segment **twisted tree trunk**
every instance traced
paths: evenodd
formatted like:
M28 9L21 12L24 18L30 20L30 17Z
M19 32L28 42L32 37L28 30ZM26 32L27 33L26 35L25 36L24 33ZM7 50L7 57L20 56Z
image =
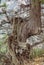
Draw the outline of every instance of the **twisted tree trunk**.
M22 21L18 21L18 19L21 20L18 18L14 18L13 16L13 31L11 35L9 36L8 41L8 47L9 53L8 51L9 57L6 58L8 59L4 60L9 62L5 62L5 65L29 65L29 58L30 50L31 46L25 43L27 38L32 35L36 34L40 34L41 30L40 31L41 25L41 11L40 4L40 0L36 0L34 1L32 0L31 12L30 13L31 18L30 21L24 22L26 21L20 20ZM20 44L18 43L21 42ZM19 26L19 27L18 28L18 26ZM22 42L23 42L23 43L22 44Z
M35 1L32 0L31 5L30 18L30 20L26 22L23 22L21 25L19 31L20 29L19 36L19 40L23 42L25 42L28 37L34 35L42 33L41 32L41 9L40 0L33 0Z

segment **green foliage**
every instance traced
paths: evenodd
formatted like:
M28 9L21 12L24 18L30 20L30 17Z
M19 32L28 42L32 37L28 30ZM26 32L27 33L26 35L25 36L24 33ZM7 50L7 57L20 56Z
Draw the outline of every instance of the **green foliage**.
M4 34L2 39L0 39L0 53L6 53L7 49L7 44L6 44L3 42L7 39L7 35Z
M41 0L42 4L44 4L44 0Z
M40 0L42 4L44 4L44 0ZM37 0L32 0L35 2Z
M3 6L6 7L6 3L4 3Z
M6 4L7 3L2 3L4 4L0 5L0 7L7 7Z
M43 56L44 52L44 49L35 48L37 49L33 49L30 55L30 57L31 59L36 57L40 57Z

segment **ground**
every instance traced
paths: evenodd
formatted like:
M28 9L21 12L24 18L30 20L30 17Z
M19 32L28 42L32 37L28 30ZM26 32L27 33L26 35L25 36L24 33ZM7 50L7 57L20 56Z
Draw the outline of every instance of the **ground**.
M32 61L30 61L30 65L44 65L44 57L38 57L40 58L36 58Z

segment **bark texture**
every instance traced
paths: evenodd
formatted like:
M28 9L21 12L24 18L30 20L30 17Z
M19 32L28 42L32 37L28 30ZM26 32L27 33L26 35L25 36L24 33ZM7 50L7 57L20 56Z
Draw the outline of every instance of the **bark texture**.
M31 8L31 12L30 13L31 19L28 21L26 21L21 18L18 17L18 18L13 17L13 31L11 35L9 36L8 41L8 54L9 54L6 60L5 59L5 64L3 65L29 65L29 58L30 50L31 46L29 44L25 43L27 38L30 36L37 34L40 34L41 30L40 27L41 29L41 17L40 13L41 13L40 5L40 1L39 0L35 0L33 3L33 0L32 1L31 5L32 3ZM8 62L7 63L7 61L8 61Z
M31 20L22 22L19 30L20 30L19 35L19 37L20 41L21 41L25 42L28 37L36 34L40 34L41 32L41 11L40 0L33 0L35 1L32 0L31 5L30 18L30 19Z

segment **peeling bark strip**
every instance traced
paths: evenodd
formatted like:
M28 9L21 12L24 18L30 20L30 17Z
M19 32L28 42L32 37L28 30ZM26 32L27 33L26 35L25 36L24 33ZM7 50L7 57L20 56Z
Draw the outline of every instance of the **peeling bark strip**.
M31 48L30 50L31 46L27 44L25 44L26 39L30 36L37 34L40 34L41 30L38 29L41 28L41 18L40 11L41 13L40 5L40 1L39 0L35 0L33 3L33 0L32 1L32 3L30 15L32 17L30 21L24 21L26 20L23 21L22 19L22 23L20 20L19 22L17 17L17 20L14 16L13 18L13 22L12 20L13 24L13 31L9 38L8 39L8 47L9 53L11 57L11 60L10 65L29 65L29 56L30 52ZM22 46L22 48L19 44L19 41L24 43L25 47ZM7 63L4 65L8 65L9 61L8 63L4 62ZM18 24L19 24L19 25L18 26ZM20 42L20 44L21 44L21 43Z

